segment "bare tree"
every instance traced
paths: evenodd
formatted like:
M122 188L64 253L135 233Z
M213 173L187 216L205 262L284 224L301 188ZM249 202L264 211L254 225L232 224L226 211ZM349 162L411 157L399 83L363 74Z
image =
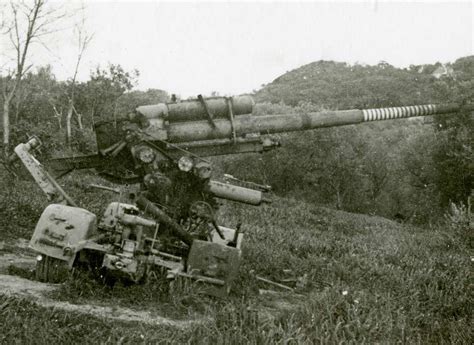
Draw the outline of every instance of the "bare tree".
M10 142L10 106L13 99L20 88L22 79L32 65L27 63L28 59L28 54L33 44L39 44L45 47L44 38L59 29L54 24L64 17L65 13L58 8L52 7L48 5L46 0L34 0L31 2L12 0L3 10L8 12L7 16L4 11L1 23L2 33L8 37L14 52L14 66L7 71L7 75L5 79L2 92L3 100L3 143L4 155L8 157Z
M76 25L75 28L77 39L78 49L78 53L77 57L74 71L70 86L70 92L68 96L68 108L66 120L66 126L67 142L70 143L72 134L72 130L71 121L73 113L76 115L77 122L80 129L83 130L82 119L82 115L78 113L74 105L75 98L76 84L77 75L78 73L80 64L85 51L92 39L94 35L88 34L85 30L85 20L83 16L81 23Z
M59 112L54 101L52 98L53 97L48 96L48 101L52 107L54 112L53 117L58 121L58 125L59 129L62 129L62 120L63 110L62 105L59 110Z

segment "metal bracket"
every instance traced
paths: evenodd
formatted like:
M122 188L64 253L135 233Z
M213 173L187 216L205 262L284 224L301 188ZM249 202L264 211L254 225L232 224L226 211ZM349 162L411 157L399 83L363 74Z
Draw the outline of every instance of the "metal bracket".
M202 105L208 117L208 120L212 127L215 128L216 128L215 121L214 123L213 116L209 110L209 109L202 95L198 95L197 97L200 102Z

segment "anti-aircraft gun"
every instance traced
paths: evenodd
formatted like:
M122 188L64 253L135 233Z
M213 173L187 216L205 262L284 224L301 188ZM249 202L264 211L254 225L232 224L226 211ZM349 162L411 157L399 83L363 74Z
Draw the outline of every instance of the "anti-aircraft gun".
M274 133L298 131L375 121L460 112L461 107L455 104L423 105L361 110L327 111L293 115L252 115L254 103L250 96L204 98L200 96L194 100L138 107L133 113L124 118L95 124L98 153L90 156L52 160L49 166L59 176L75 169L94 168L103 176L112 181L124 184L140 183L140 187L130 198L130 203L111 202L98 224L96 215L75 205L73 201L32 155L40 140L36 138L16 147L15 152L53 203L45 209L35 229L30 245L38 254L37 277L43 281L57 280L60 266L68 268L80 266L126 277L136 282L145 279L150 271L157 267L164 269L170 278L183 276L203 284L209 293L222 295L229 291L232 281L236 277L241 254L242 233L238 224L235 229L219 225L217 220L218 198L254 205L270 202L266 194L270 187L236 180L231 178L224 182L213 180L211 163L204 157L252 152L262 152L278 147L279 143L267 135Z

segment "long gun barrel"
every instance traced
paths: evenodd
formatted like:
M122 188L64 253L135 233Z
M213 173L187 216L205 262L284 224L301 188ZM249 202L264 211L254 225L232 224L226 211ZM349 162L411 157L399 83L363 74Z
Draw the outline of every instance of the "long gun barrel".
M120 123L110 122L97 123L95 127L99 153L91 156L57 159L50 162L50 166L59 175L74 169L95 167L111 177L117 177L120 181L125 178L123 172L133 172L129 181L133 181L138 172L136 165L147 158L145 147L157 149L168 158L177 159L184 155L189 154L202 157L251 152L262 152L279 146L279 142L265 135L275 133L298 131L355 124L374 121L388 120L431 115L456 113L466 109L473 110L472 105L462 106L455 104L433 104L359 110L325 111L301 114L253 115L254 100L249 96L203 98L199 95L196 100L189 100L176 103L165 103L137 107L134 113L122 119ZM117 171L118 166L122 172Z
M273 133L297 131L328 127L356 124L364 122L406 118L420 116L454 113L460 111L461 107L455 104L427 105L421 105L363 110L326 111L303 114L279 115L268 115L264 116L244 115L236 116L232 119L214 119L212 124L208 121L169 122L168 131L168 141L176 143L203 140L211 140L227 138L231 138L234 134L238 137L251 133L269 134Z

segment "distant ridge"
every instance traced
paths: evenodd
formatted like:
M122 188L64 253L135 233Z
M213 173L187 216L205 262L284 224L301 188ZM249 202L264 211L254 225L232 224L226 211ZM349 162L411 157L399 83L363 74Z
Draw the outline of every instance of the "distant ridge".
M435 102L433 87L433 82L441 78L455 78L458 71L468 62L474 60L474 55L458 59L453 63L444 64L440 63L420 65L413 65L407 68L397 68L383 61L376 65L356 64L352 65L342 62L326 61L322 60L310 63L288 72L280 76L256 92L255 97L257 102L283 103L293 106L306 102L317 104L323 107L333 109L366 108L394 106ZM441 69L450 73L440 73Z

